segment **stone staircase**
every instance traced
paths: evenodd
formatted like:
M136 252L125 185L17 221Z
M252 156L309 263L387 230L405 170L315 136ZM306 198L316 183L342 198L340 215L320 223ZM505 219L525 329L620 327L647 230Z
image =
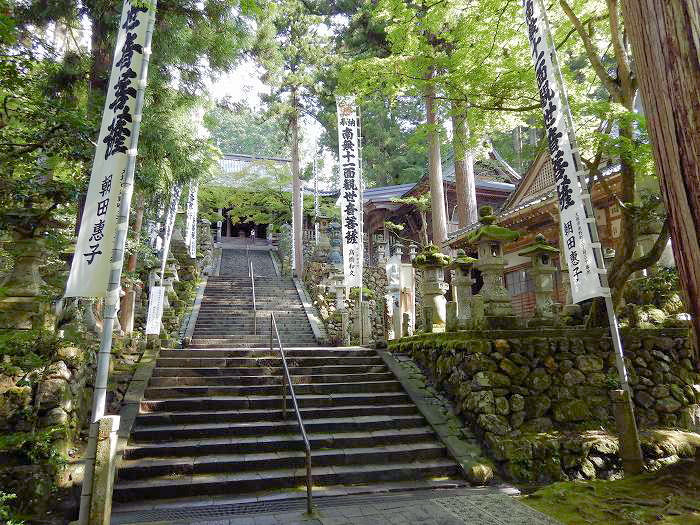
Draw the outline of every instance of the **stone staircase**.
M226 276L208 279L191 345L185 349L162 349L134 424L115 483L113 518L122 523L139 510L193 507L235 501L269 501L302 496L305 482L304 449L289 395L286 421L282 416L282 364L278 350L269 350L269 311L275 312L300 409L311 444L314 486L366 485L367 491L386 490L386 484L401 482L454 485L462 482L459 469L389 369L374 350L359 347L335 348L313 346L312 333L291 281L269 276L255 281L261 315L257 335L253 335L249 284L244 277Z
M269 347L269 334L270 314L274 312L280 335L286 346L313 346L317 343L295 286L291 278L281 278L274 276L255 276L255 288L257 311L253 312L252 299L252 285L249 277L223 277L209 277L201 303L191 342L189 348L236 347ZM254 315L257 319L257 333L254 333Z

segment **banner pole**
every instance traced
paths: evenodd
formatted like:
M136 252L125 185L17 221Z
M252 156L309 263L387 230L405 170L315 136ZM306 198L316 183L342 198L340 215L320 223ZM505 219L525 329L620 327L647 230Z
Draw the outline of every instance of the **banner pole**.
M112 336L119 298L121 274L123 266L125 245L127 236L130 207L133 192L134 176L145 89L151 52L151 43L155 20L156 0L151 1L143 52L140 81L136 96L131 140L122 192L115 238L112 253L112 262L104 308L104 318L100 346L97 356L96 376L93 397L90 427L86 453L78 523L82 525L88 524L91 499L99 420L104 416L105 410L109 368L111 354Z
M585 214L582 227L586 228L590 238L592 251L600 286L600 292L592 297L603 297L605 302L620 384L627 400L622 414L616 415L623 454L623 463L633 471L639 471L643 463L643 459L634 411L633 397L624 360L624 354L610 289L588 184L578 149L566 88L561 72L548 18L543 0L522 0L531 43L533 47L533 55L543 109L545 113L545 127L547 127L547 113L556 111L556 106L546 107L545 93L552 98L555 94L546 83L546 63L543 71L538 70L538 58L535 54L539 40L535 40L537 27L534 7L535 3L544 23L542 34L546 46L551 51L550 57L554 83L559 93L561 115L564 121L563 126L571 148L571 153L577 178L574 182L580 186L580 198ZM563 209L560 213L560 224L564 238L564 222L562 218ZM550 151L553 167L555 164L554 153L550 143ZM572 289L574 288L573 275L570 271ZM548 135L554 135L550 127ZM551 142L557 137L548 137ZM565 256L566 252L562 245L562 252Z
M359 193L360 215L359 227L360 231L360 250L361 250L359 271L360 275L360 291L359 295L360 301L359 307L360 331L360 346L365 339L364 328L364 320L362 316L363 288L364 259L365 255L364 250L364 212L363 191L364 187L363 178L362 147L362 123L361 110L359 104L356 106L357 114L357 130L358 152Z

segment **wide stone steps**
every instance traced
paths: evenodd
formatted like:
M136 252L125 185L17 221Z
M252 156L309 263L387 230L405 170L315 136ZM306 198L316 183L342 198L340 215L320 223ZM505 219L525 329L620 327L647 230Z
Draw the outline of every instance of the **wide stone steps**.
M203 357L199 358L193 357L159 357L156 365L170 368L175 367L197 368L208 367L233 368L248 367L282 367L281 356L267 356L263 357ZM297 367L308 367L350 365L383 365L383 362L379 356L374 357L336 356L313 356L309 357L295 357L288 359L288 366Z
M319 348L297 291L291 279L256 277L256 313L252 309L252 290L246 269L240 263L247 261L245 253L225 250L221 268L239 277L210 277L200 304L194 332L186 349L162 349L142 401L119 469L113 495L115 512L126 509L197 504L215 497L241 497L256 493L256 497L274 499L280 491L305 485L305 452L288 388L285 393L286 420L283 416L283 366L277 343L270 349L270 314L274 312L301 414L311 446L314 487L361 484L381 490L383 483L453 478L459 475L458 465L447 457L446 450L376 351L364 348ZM257 496L263 490L270 496Z
M165 476L173 474L190 475L228 472L242 472L261 471L288 468L303 468L305 464L305 455L303 451L290 451L285 451L254 454L225 454L197 457L142 459L128 460L123 463L119 473L119 480L138 480L158 476ZM378 448L330 449L320 450L314 454L314 467L330 466L398 463L407 463L444 458L445 451L442 445L432 442L420 442L408 444L389 445Z
M149 386L145 392L145 398L150 399L166 399L178 397L203 396L217 397L222 396L266 396L279 395L280 387L276 385L250 385L244 386L212 385L208 384L204 386L167 386L159 387ZM367 392L397 392L402 391L402 386L397 380L391 381L379 381L358 383L356 382L344 383L294 384L294 390L297 395L312 394L325 394Z
M211 437L223 437L233 435L237 437L262 436L277 434L295 434L298 430L298 425L294 416L288 413L288 419L284 421L240 422L235 423L217 422L185 424L178 424L152 425L142 426L138 424L132 431L133 439L138 442ZM359 431L370 432L380 430L409 428L422 426L424 422L422 416L414 414L406 416L362 416L351 418L338 417L317 419L309 419L304 421L305 428L308 433L348 432Z
M165 411L185 411L200 410L205 407L212 410L257 409L277 409L281 407L282 398L273 396L227 396L211 397L206 396L184 398L180 397L172 398L142 400L140 406L142 412ZM352 393L324 395L298 395L297 398L300 408L345 406L349 404L399 404L410 403L410 398L403 392L375 392L371 393ZM288 407L292 408L291 403L287 396Z
M215 367L193 367L189 368L181 367L160 367L153 370L153 377L178 376L206 376L210 377L223 375L230 376L258 376L263 373L280 378L282 372L282 366L265 366L263 367L229 367L225 368ZM291 377L302 375L320 375L325 373L332 374L343 374L352 375L382 372L386 368L382 365L338 365L307 367L292 366L288 365ZM260 349L247 349L251 351Z
M234 423L241 422L255 422L282 421L282 410L279 406L277 409L252 410L212 410L192 411L143 413L138 416L138 424L142 426L155 425L224 422ZM300 412L304 420L329 418L330 417L356 417L388 415L411 415L419 413L413 404L408 404L380 405L355 405L331 407L301 408Z
M127 502L153 495L163 498L185 497L195 495L231 494L294 487L305 483L305 468L295 469L282 469L248 472L166 476L153 479L120 482L114 489L114 501L119 502ZM434 476L456 475L457 465L452 460L436 459L427 461L417 461L409 463L394 463L363 465L348 465L321 467L314 469L314 483L325 485L364 483L370 480L376 483L384 481L410 480Z
M176 386L233 385L273 385L281 387L283 383L282 378L278 376L231 376L206 377L198 376L186 376L154 377L149 384L154 387L169 386ZM384 381L393 380L394 376L389 372L382 373L347 375L309 375L305 376L299 375L292 377L293 384L304 384L353 383L362 383L368 381Z
M201 456L224 454L254 454L258 453L295 450L304 451L304 444L298 433L257 436L227 437L208 437L173 440L165 442L141 442L128 445L124 453L124 459L141 459L149 457L178 457ZM308 435L312 451L326 449L340 449L373 447L420 442L435 442L435 435L429 427L413 427L415 428L382 430L367 432L355 431Z

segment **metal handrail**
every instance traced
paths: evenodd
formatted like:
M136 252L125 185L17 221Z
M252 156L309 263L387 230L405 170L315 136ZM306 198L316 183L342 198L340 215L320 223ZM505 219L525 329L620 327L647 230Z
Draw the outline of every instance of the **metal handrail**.
M256 296L255 292L254 269L252 261L253 260L249 260L249 274L251 279L252 293L253 312L254 316L253 320L254 330L254 334L252 335L257 335L257 319Z
M289 385L290 395L302 438L304 442L306 457L307 510L309 514L312 514L312 492L311 451L310 443L306 433L300 412L286 360L286 358L275 320L274 313L270 314L270 350L273 351L273 333L276 338L278 343L283 367L283 377L282 394L283 406L282 404L283 419L287 420L286 397L286 387Z

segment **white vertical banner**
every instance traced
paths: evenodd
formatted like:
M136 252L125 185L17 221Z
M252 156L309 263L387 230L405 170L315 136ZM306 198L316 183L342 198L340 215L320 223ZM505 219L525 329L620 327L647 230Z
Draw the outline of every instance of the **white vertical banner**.
M106 295L112 260L112 254L116 233L116 228L128 158L136 155L136 145L131 139L135 123L141 119L141 115L134 115L138 87L145 86L146 78L140 78L144 54L150 55L150 42L146 42L148 22L152 14L147 2L141 3L126 1L122 10L108 90L83 214L77 242L65 293L65 297L102 297Z
M548 147L550 153L558 199L563 242L561 254L568 262L573 301L577 303L596 297L606 297L610 291L601 284L601 275L605 269L596 260L594 249L600 249L600 244L592 240L591 228L596 230L595 217L587 215L584 201L589 199L586 186L580 184L586 177L578 171L583 167L578 165L573 126L567 99L545 11L541 0L523 0L527 28L544 117ZM592 236L597 239L597 233Z
M345 287L362 287L362 279L363 249L362 234L362 223L363 217L362 206L359 140L358 134L359 126L359 118L354 97L336 97L338 125L339 151L339 158L341 225L343 248Z
M163 311L163 307L165 287L163 286L151 286L150 291L145 334L148 335L158 335L160 332L160 327Z
M161 279L163 278L171 240L181 194L182 187L182 183L175 183L172 190L172 196L165 220L165 227L161 255Z
M197 197L198 195L198 180L191 180L189 186L189 191L187 205L187 210L185 234L184 242L189 248L189 253L191 258L196 258L196 231L197 225L198 203Z

